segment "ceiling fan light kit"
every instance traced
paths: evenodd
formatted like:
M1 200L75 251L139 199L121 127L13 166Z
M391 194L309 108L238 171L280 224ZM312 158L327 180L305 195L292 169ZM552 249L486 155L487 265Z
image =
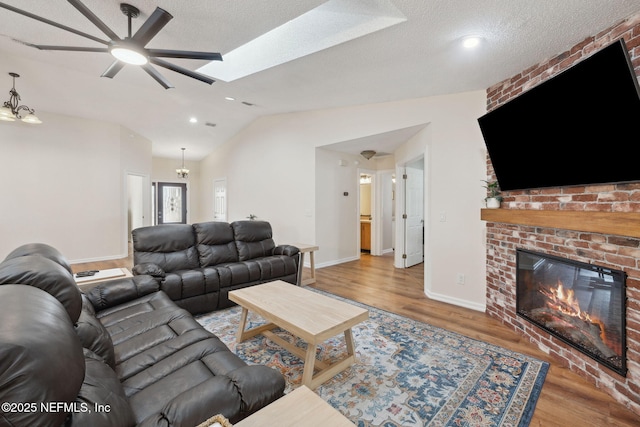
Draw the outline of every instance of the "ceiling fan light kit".
M131 45L126 40L118 44L114 45L109 48L109 51L113 57L117 59L128 64L135 65L143 65L148 63L148 59L146 55L137 50L135 46Z
M154 49L145 47L164 27L173 17L170 13L158 7L154 11L136 32L132 34L132 19L138 17L140 13L139 9L127 3L121 3L120 9L128 18L128 37L121 38L79 0L66 0L110 39L107 41L64 25L0 2L0 7L45 23L105 45L107 47L83 47L28 44L41 50L50 50L84 52L101 52L110 53L116 60L101 76L112 78L127 64L139 66L166 89L173 88L172 84L154 68L151 64L159 66L212 85L215 80L205 75L168 62L158 58L176 58L206 60L222 60L220 53L176 50Z

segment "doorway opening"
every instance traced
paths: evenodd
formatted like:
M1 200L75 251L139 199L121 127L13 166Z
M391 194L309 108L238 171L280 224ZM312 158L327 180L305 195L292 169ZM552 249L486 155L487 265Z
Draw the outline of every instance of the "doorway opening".
M360 253L371 253L372 245L372 214L373 210L372 205L372 187L373 175L366 173L360 173L359 184L360 201L359 205L360 231Z
M358 190L359 194L358 203L358 223L359 227L358 242L361 254L368 254L376 256L393 253L395 249L395 234L394 230L395 224L395 170L358 170Z

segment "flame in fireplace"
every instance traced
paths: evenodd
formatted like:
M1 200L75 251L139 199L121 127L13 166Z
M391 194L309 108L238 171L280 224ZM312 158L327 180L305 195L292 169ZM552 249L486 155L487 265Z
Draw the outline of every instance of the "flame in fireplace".
M605 331L605 326L600 319L582 310L573 290L573 289L565 290L563 283L559 280L556 288L551 288L547 291L542 287L539 291L547 297L547 306L552 309L557 310L569 316L575 317L587 322L598 325L600 330L600 337L603 342L607 343Z
M544 294L548 299L548 303L549 307L557 310L565 314L576 317L589 322L593 322L593 320L588 313L581 310L578 300L576 299L574 291L571 289L565 290L561 281L558 281L557 287L549 289L548 291L544 289L540 289L540 292Z

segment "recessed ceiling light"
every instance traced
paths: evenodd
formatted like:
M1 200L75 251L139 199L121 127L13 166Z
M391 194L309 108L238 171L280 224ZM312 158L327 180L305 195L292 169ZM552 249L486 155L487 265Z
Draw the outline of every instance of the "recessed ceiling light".
M192 116L189 120L190 123L196 123L198 122L197 118L193 117Z
M232 101L236 100L234 99L236 98L232 97L227 96L226 98L225 96L225 100Z
M463 39L462 42L463 47L470 49L477 47L480 43L482 39L478 36L468 36Z

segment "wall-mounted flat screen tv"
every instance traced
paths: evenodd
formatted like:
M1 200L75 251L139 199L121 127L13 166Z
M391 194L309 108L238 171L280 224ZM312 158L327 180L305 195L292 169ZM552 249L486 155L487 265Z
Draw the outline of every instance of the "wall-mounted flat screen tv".
M482 116L478 120L499 185L502 190L512 190L564 186L640 181L640 168L636 154L640 146L640 90L624 41L621 39Z

